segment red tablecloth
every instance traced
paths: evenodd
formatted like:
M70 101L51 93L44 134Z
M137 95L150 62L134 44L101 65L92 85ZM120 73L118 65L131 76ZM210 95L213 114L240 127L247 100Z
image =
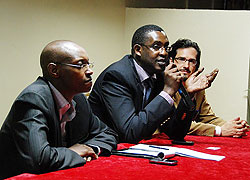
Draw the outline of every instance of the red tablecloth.
M174 145L177 147L182 147L210 154L227 156L226 158L220 161L205 160L193 158L176 156L172 159L178 160L178 165L173 166L150 164L148 159L119 156L113 155L109 157L100 157L96 160L89 162L85 166L70 169L57 171L49 173L37 175L31 174L22 174L8 179L11 180L21 180L25 179L40 180L56 180L54 179L79 180L85 179L92 180L105 179L109 180L118 179L135 179L139 180L144 179L149 179L188 180L204 179L208 180L212 179L233 180L243 180L250 179L250 137L248 136L241 138L217 137L186 136L186 140L194 141L194 146L188 146ZM162 145L171 145L171 141L167 139L166 135L161 134L149 140L144 140L139 143ZM133 145L124 143L118 145L119 150ZM219 150L209 150L208 147L219 147Z

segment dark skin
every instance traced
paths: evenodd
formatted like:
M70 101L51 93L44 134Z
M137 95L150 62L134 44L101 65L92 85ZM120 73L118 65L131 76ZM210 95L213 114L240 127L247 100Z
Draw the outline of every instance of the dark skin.
M71 102L73 98L76 94L84 92L88 92L91 88L92 84L92 80L91 76L93 72L88 66L81 68L74 67L57 63L79 64L80 65L85 63L89 63L89 59L85 49L73 42L69 41L53 41L46 46L43 51L41 57L41 65L44 77L51 82L56 89L61 93L68 102ZM68 148L81 156L87 161L98 158L98 155L94 152L92 148L86 145L78 143Z
M172 63L170 63L166 68L167 57L168 59L168 53L164 47L168 46L169 44L168 38L164 32L156 31L152 31L147 34L147 41L143 44L145 45L135 44L133 48L134 52L134 57L138 64L150 75L164 71L164 86L163 90L167 93L172 97L176 92L179 88L179 86L180 82L186 78L184 74L183 73L178 71L177 67ZM154 48L156 46L163 47L159 49Z

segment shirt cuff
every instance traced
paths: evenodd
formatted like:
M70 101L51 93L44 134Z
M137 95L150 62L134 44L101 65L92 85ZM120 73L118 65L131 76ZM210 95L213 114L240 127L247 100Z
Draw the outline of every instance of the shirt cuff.
M215 130L214 135L217 136L221 136L221 127L219 126L215 126Z
M174 101L169 94L164 91L161 91L159 95L163 97L163 98L167 100L170 105L173 106Z
M89 144L87 145L92 148L97 155L98 155L102 152L101 151L100 147L95 145Z

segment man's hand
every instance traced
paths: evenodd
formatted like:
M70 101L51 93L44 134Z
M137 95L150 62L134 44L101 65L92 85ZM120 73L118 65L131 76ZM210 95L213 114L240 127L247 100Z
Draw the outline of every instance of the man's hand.
M240 137L246 135L246 132L250 131L248 130L249 126L245 120L241 120L238 116L238 118L236 118L232 120L228 121L222 126L221 125L221 129L222 131L221 136L225 136Z
M167 92L171 97L174 95L179 88L179 86L180 82L181 82L187 78L184 73L180 72L175 65L171 62L165 69L164 74L164 87L163 91Z
M203 72L204 68L200 68L195 72L185 81L185 85L187 92L189 92L191 95L194 94L194 93L207 88L211 86L212 83L216 77L219 71L217 68L210 73L205 75L200 74Z
M95 154L94 150L90 147L86 145L82 144L76 144L68 148L75 152L81 156L87 161L91 161L93 159L97 159L98 157L99 156Z

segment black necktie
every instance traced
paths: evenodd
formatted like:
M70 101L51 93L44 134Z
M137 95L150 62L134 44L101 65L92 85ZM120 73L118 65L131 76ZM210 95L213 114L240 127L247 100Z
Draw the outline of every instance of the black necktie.
M143 103L144 107L148 104L148 101L150 96L151 90L152 92L153 85L154 81L153 83L153 79L154 78L151 77L147 78L147 79L143 81L145 88L145 92L144 99Z

